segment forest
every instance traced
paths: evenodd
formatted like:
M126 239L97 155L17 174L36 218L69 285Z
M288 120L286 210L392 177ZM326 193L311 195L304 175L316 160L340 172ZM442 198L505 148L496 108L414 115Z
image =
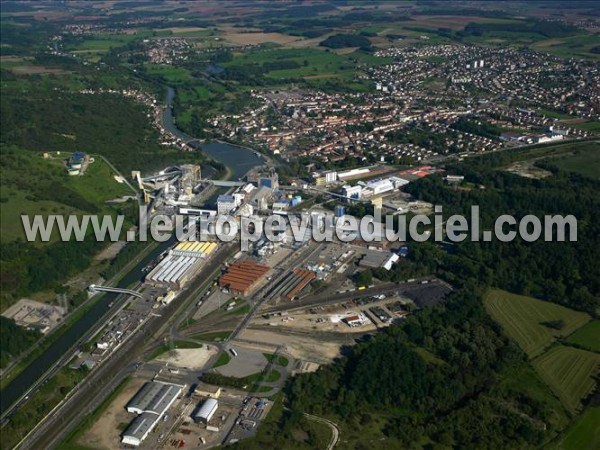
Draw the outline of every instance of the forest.
M124 173L134 170L148 170L160 168L173 163L176 154L158 146L158 133L148 121L146 108L129 100L124 101L120 95L112 94L84 95L76 93L48 91L42 88L38 92L31 92L25 97L16 92L4 90L0 103L2 119L1 128L2 142L17 145L27 150L40 151L83 151L87 153L100 153L106 157Z
M12 358L20 354L27 349L37 341L41 335L37 330L28 330L15 324L13 320L0 316L0 325L2 332L0 335L0 367L4 368Z
M321 46L331 48L333 49L349 47L358 47L363 50L367 50L371 49L371 44L370 40L366 37L361 35L347 34L336 34L329 37L320 43Z
M539 217L546 215L573 215L577 220L577 242L547 242L541 239L530 243L519 238L509 244L498 241L485 242L468 240L456 246L452 253L439 254L439 249L426 246L418 264L432 267L451 282L467 278L479 279L481 283L565 305L574 309L595 313L600 304L600 270L595 252L600 246L600 181L562 170L552 165L545 166L553 175L542 179L530 179L493 168L492 161L511 156L510 155L474 158L467 162L446 167L449 173L464 175L467 182L483 188L454 189L447 186L441 176L430 177L408 185L406 190L419 199L443 205L445 217L460 213L469 216L471 205L480 205L481 229L492 229L496 218L503 214L512 214L517 220L529 214Z

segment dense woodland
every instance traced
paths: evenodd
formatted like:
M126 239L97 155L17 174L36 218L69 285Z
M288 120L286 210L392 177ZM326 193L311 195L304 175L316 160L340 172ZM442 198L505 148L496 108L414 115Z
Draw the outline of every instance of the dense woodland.
M430 242L412 244L407 264L398 264L390 272L380 269L369 270L375 277L388 281L400 281L408 278L434 273L452 283L459 283L469 278L479 283L546 300L594 314L600 306L600 268L597 263L597 250L600 246L600 181L563 171L549 162L538 163L554 175L537 181L493 168L500 164L510 162L513 155L506 153L491 155L448 167L448 173L465 175L465 186L451 187L444 182L442 174L422 179L408 185L405 189L419 199L443 206L444 218L458 213L470 217L472 205L480 205L481 230L493 230L495 219L502 214L511 214L517 219L531 214L543 219L544 215L573 215L577 220L577 242L546 242L542 239L530 243L518 238L507 244L494 239L490 242L475 242L470 239L452 246L440 247ZM357 205L351 212L361 215L365 208Z
M349 47L358 47L363 50L371 50L371 44L370 40L366 37L361 35L347 34L336 34L329 37L320 43L320 45L326 47L334 49Z
M504 160L508 160L513 156L497 154L446 168L450 173L463 175L472 186L465 189L448 187L439 176L423 179L408 186L407 190L418 198L444 206L445 217L455 214L470 215L471 205L480 205L481 228L492 230L495 219L502 214L510 214L519 219L529 214L542 218L547 214L573 215L577 220L577 242L545 242L542 238L530 244L518 238L509 244L494 240L490 242L473 242L469 240L455 246L452 253L440 254L435 248L427 247L418 264L433 267L451 282L467 278L478 279L480 283L493 286L555 302L580 310L595 312L600 305L600 267L597 263L597 250L600 246L600 181L560 170L548 163L544 166L552 172L552 176L537 180L518 176L495 168Z
M1 316L0 317L0 327L2 331L0 334L0 367L5 368L12 358L20 354L27 349L38 340L41 335L38 331L32 330L28 330L20 326L17 326L14 321Z
M49 92L42 89L24 96L17 92L4 91L0 103L2 119L1 128L2 142L17 145L24 149L36 151L83 151L87 153L99 153L106 157L126 175L132 170L150 170L164 167L173 163L173 159L177 157L173 152L159 146L157 132L148 121L148 109L117 94L88 95L66 92Z

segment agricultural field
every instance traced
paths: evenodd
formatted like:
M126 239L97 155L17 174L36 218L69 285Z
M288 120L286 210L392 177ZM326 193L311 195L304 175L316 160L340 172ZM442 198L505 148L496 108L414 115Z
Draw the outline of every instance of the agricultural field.
M513 19L493 18L489 18L474 16L414 16L412 21L408 22L404 22L408 25L430 27L435 29L440 28L445 28L455 30L463 30L468 23L481 23L510 24L519 23L523 21Z
M556 160L552 160L552 163L564 170L579 173L583 175L598 179L600 179L600 144L594 143L589 143L585 145L578 146L572 155L562 158L557 158Z
M589 315L569 309L559 305L524 296L514 294L500 290L490 290L485 297L484 304L486 309L493 319L498 322L509 337L516 341L520 348L531 358L539 355L546 348L559 337L564 337L569 335L589 321ZM555 321L562 321L562 326L558 329L553 328L547 324Z
M589 407L575 422L570 428L558 445L557 448L561 450L594 450L600 448L600 407L597 406L593 407Z
M262 65L266 63L291 61L298 63L299 67L291 69L271 70L265 75L270 78L277 79L308 77L352 77L354 74L354 65L347 56L344 56L318 49L275 49L262 51L249 52L236 56L232 62L222 65L225 67L252 64Z
M589 350L600 353L600 320L595 320L590 322L568 337L567 342L576 344Z
M566 407L572 412L578 411L581 406L581 401L595 388L595 379L600 369L600 355L587 351L561 345L558 345L533 361L533 365L542 379L552 390Z
M579 123L573 124L574 127L583 130L588 131L595 134L600 134L600 121L591 121L589 122Z
M100 54L105 53L112 48L120 47L136 40L153 37L168 36L173 32L165 30L161 31L144 30L140 29L133 32L115 33L97 33L67 47L68 51L75 54Z
M184 68L166 65L152 64L146 64L144 67L147 73L151 75L158 76L162 77L166 83L171 84L175 84L182 83L189 80L191 77L190 71Z
M535 50L551 53L557 56L566 58L577 57L600 60L600 55L590 51L593 47L598 45L598 36L590 34L579 34L577 35L563 38L547 39L537 42L531 46Z

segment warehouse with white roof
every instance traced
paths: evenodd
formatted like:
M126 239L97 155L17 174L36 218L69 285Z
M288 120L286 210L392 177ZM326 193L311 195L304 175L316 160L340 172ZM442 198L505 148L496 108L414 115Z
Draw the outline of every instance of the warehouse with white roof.
M184 386L156 381L146 382L126 406L127 412L138 414L125 431L122 436L122 443L135 446L139 446L160 420L182 392Z
M181 289L199 270L205 258L214 252L217 248L217 244L212 242L190 242L186 241L178 244L146 277L145 282L150 285L177 289Z
M192 416L193 419L196 423L201 422L208 424L208 423L214 415L218 408L218 401L213 398L208 398L202 405L202 406L197 409Z

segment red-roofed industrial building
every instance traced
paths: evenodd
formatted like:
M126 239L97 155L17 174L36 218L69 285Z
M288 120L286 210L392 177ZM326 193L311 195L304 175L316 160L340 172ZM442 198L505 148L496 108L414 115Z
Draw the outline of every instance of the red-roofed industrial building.
M244 296L248 294L252 289L269 271L270 267L262 265L250 260L244 260L236 262L230 266L225 274L220 277L219 282L220 287L229 289L230 293Z

